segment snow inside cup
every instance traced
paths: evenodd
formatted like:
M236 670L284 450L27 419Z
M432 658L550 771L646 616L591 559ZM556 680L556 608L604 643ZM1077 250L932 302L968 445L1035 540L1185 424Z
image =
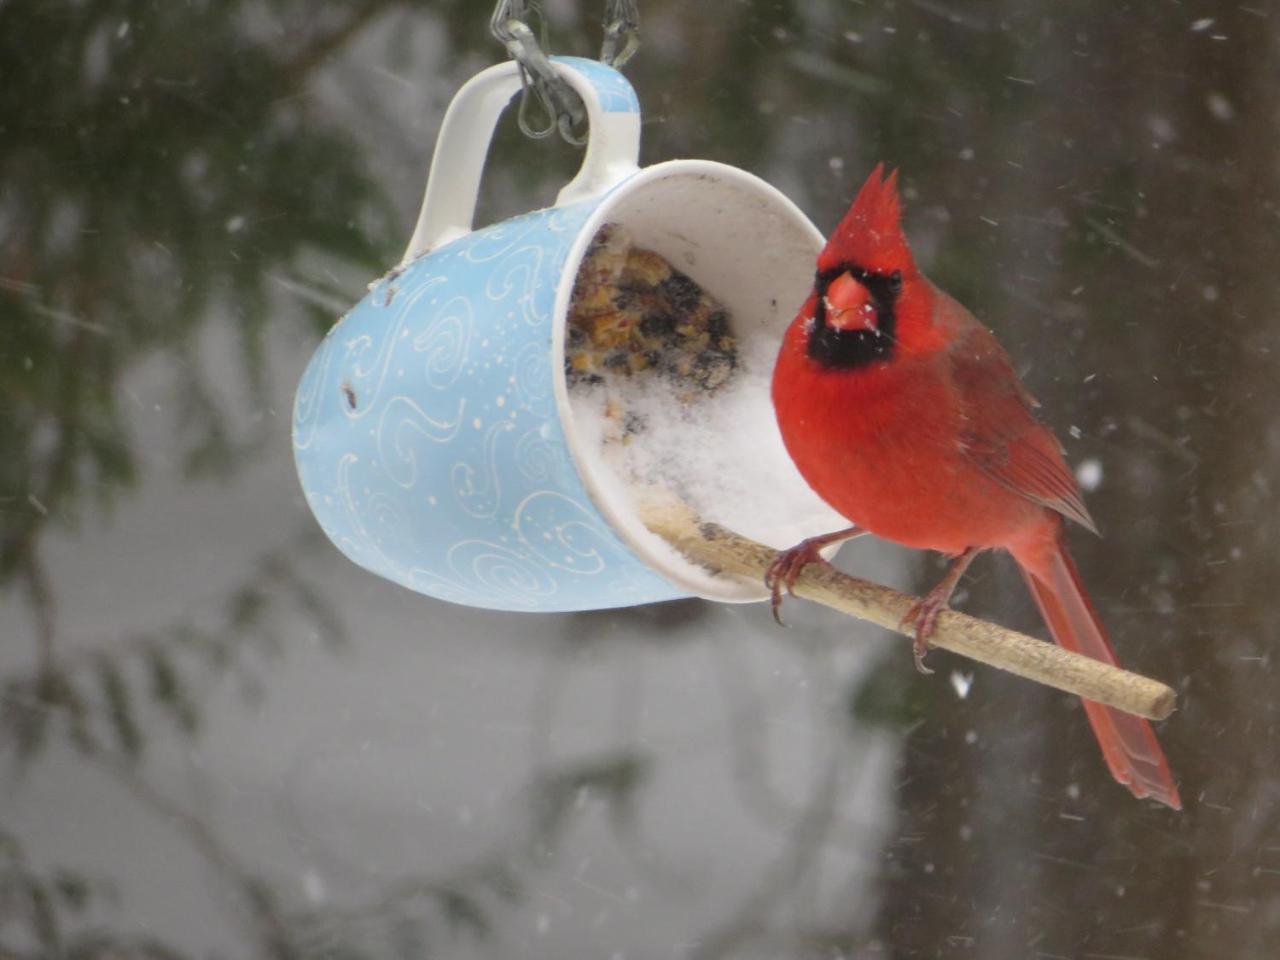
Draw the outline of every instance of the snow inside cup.
M770 377L782 334L809 292L822 236L792 203L766 183L736 168L705 161L681 160L648 167L610 194L587 222L569 259L577 283L563 286L557 304L556 365L565 375L556 392L570 449L593 500L622 538L647 564L693 594L726 601L759 600L767 595L762 583L708 570L687 561L639 520L646 499L676 496L703 518L780 549L848 524L810 491L791 463L777 430L770 397Z
M493 126L522 84L514 62L488 68L459 89L441 126L420 217L403 260L329 331L300 380L294 406L293 452L305 500L334 546L360 566L420 593L477 607L525 611L605 609L697 595L734 602L764 597L762 583L712 573L686 560L642 524L637 506L651 497L679 496L704 517L779 548L844 525L804 484L783 450L769 400L769 377L782 333L809 289L821 236L797 208L761 179L721 164L686 159L638 169L640 114L635 93L622 75L605 65L575 58L552 58L552 66L582 97L589 121L589 139L580 170L549 207L476 229L471 222ZM565 341L583 321L570 322L576 287L581 314L593 291L578 287L579 268L605 251L598 236L607 223L650 281L641 313L591 323L592 342L611 345L593 359ZM672 349L630 351L632 321ZM596 310L617 308L607 282L594 290ZM613 377L617 345L626 343L627 378ZM658 315L661 303L695 308L695 317Z

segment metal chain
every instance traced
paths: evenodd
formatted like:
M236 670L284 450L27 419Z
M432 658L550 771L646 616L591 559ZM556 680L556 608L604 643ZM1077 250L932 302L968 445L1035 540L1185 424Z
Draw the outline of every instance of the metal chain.
M639 48L639 29L638 0L607 0L603 26L604 32L600 60L613 67L620 69L627 63Z
M490 33L507 48L508 53L519 65L523 89L518 114L519 128L529 137L539 139L558 131L563 139L577 146L585 144L585 108L579 96L553 69L547 56L546 24L538 0L498 0L490 22ZM606 0L603 25L604 33L600 59L608 65L619 68L629 60L638 48L638 0ZM546 121L537 126L531 118L531 105L535 99ZM529 24L530 15L537 18L541 40Z

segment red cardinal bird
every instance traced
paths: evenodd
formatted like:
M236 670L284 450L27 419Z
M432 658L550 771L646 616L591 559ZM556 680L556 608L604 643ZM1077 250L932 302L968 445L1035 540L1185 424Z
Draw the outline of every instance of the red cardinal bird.
M919 271L902 231L895 172L885 179L882 164L874 170L819 256L815 287L785 335L774 372L771 392L781 433L791 457L812 489L855 526L805 541L779 556L765 580L773 592L774 611L805 565L820 559L818 548L868 532L910 547L939 551L955 557L945 577L906 617L916 628L915 652L919 666L938 616L970 562L981 549L1003 548L1013 554L1055 640L1063 647L1114 665L1118 662L1098 616L1085 593L1063 537L1067 518L1097 532L1057 441L1031 410L1035 406L991 332ZM1083 704L1113 776L1139 798L1149 796L1180 810L1179 793L1151 726L1141 718L1086 700Z

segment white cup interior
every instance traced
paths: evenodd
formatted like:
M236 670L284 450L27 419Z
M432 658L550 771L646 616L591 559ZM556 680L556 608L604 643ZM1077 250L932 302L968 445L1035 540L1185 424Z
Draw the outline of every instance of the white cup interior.
M645 527L636 513L639 491L619 477L603 455L598 430L576 414L564 376L564 332L574 278L595 231L604 223L620 223L636 246L654 250L729 309L741 366L723 394L722 406L709 421L650 423L645 442L670 445L671 457L657 486L676 490L704 517L778 549L849 525L814 494L791 463L778 432L769 395L769 379L782 335L811 288L822 236L803 213L781 193L754 175L710 161L680 160L648 167L609 194L588 222L570 253L557 295L553 359L558 375L556 396L569 447L591 496L621 537L651 567L695 595L723 601L754 601L766 597L762 582L710 571L690 562ZM645 390L671 389L663 378L652 377Z

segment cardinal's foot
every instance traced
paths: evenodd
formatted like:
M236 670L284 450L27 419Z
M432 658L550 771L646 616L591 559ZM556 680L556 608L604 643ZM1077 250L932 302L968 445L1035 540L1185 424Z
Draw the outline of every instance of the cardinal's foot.
M782 600L782 595L784 588L788 595L794 596L794 586L802 570L811 563L818 562L827 563L818 550L830 540L823 537L805 539L799 544L787 550L779 552L766 571L764 579L765 586L771 591L771 604L773 617L779 625L784 625L779 613Z
M934 632L939 615L948 608L950 598L968 566L980 550L975 547L969 547L953 559L944 578L911 608L901 622L902 628L914 624L915 630L913 653L917 669L922 673L929 674L934 672L925 666L923 660L929 649L929 638Z
M863 535L866 531L855 525L832 533L808 538L788 550L780 552L766 570L764 580L765 585L771 592L771 603L773 616L778 625L783 625L779 612L784 588L789 595L794 596L794 586L804 567L813 562L827 563L820 553L820 549Z
M902 627L915 626L915 634L913 644L913 654L917 670L923 674L933 674L933 670L925 665L924 659L930 649L929 639L936 627L938 617L942 611L949 609L948 602L950 590L943 596L935 596L936 589L913 605L901 622Z

